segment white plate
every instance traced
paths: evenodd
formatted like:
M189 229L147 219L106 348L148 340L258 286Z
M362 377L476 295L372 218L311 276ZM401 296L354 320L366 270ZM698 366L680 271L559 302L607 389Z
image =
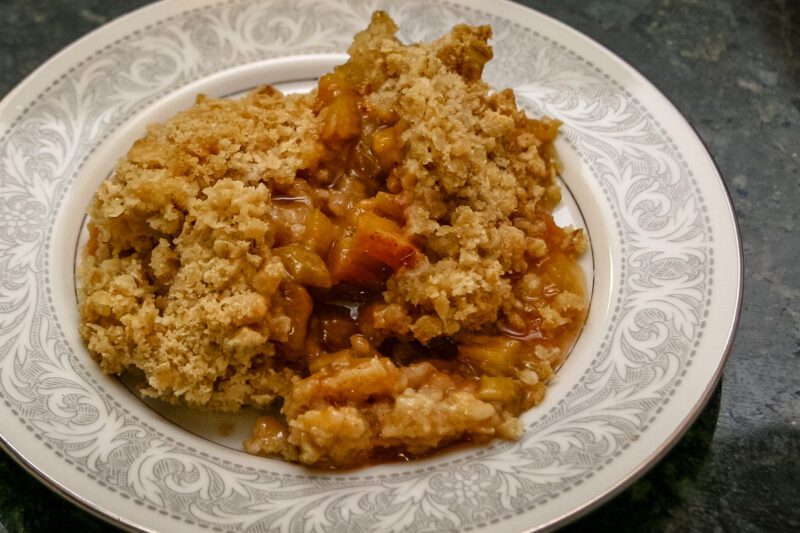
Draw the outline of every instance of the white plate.
M733 212L717 169L688 123L648 81L610 52L575 31L543 15L511 3L484 1L343 1L171 0L148 7L107 25L72 45L31 75L0 104L0 410L4 422L0 432L5 449L62 494L122 526L143 530L418 531L459 530L516 531L549 528L593 507L640 476L677 440L701 409L719 377L737 321L741 292L741 248ZM148 124L191 104L197 92L229 96L265 82L301 91L338 61L354 33L364 27L375 8L387 9L399 24L404 40L429 40L459 22L492 24L495 55L485 74L494 87L512 87L529 113L554 115L565 123L559 146L568 193L558 219L586 225L593 246L583 263L593 282L590 316L575 349L553 382L544 403L522 417L527 429L522 441L453 450L425 460L371 467L340 473L315 471L274 460L248 456L238 449L244 422L234 419L233 435L218 431L225 420L142 402L117 380L101 374L78 337L73 265L85 209L93 192Z

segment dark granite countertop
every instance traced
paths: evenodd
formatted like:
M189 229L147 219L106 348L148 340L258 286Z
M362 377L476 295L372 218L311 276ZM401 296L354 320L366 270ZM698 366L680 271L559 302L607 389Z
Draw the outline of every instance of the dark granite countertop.
M800 267L800 23L800 3L790 0L525 0L528 4L588 34L631 63L668 95L699 132L721 169L737 210L743 235L746 270L744 306L738 336L720 386L699 419L671 452L658 465L625 492L567 528L633 531L800 531ZM4 0L0 10L0 95L6 93L56 51L103 23L148 2L141 0ZM56 495L4 455L0 453L0 530L28 532L74 530L90 532L111 529L108 525Z

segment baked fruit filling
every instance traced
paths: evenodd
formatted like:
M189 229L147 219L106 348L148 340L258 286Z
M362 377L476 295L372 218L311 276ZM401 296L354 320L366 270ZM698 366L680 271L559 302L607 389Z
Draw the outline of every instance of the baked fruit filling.
M238 100L222 100L199 96L195 105L163 124L152 125L100 187L90 206L89 238L79 270L80 332L104 372L118 374L135 367L144 375L140 393L166 401L220 411L235 411L244 406L279 409L280 416L262 416L244 446L245 451L319 466L350 467L376 461L426 454L453 443L519 438L523 429L518 415L542 401L548 381L565 358L585 319L587 304L583 273L575 261L587 245L583 231L556 226L550 213L560 199L554 143L560 123L550 119L531 119L518 109L511 90L493 92L480 76L491 56L490 28L460 25L433 43L404 45L395 36L397 28L387 14L376 11L368 28L354 37L349 61L323 76L311 94L287 95L265 86Z

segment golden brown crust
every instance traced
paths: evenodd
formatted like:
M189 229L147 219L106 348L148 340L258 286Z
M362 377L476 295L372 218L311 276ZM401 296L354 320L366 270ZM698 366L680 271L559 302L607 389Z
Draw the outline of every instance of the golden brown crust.
M369 28L355 36L349 59L311 95L286 96L266 86L236 101L198 97L196 105L148 131L119 163L113 178L103 182L90 206L90 237L79 272L80 332L104 372L144 371L143 395L205 408L232 412L244 405L265 406L282 397L285 422L263 418L244 447L250 453L275 454L310 464L349 466L397 452L422 454L459 440L484 441L494 437L517 438L522 430L517 415L542 400L545 384L580 328L587 308L575 259L586 245L583 232L556 227L549 212L560 199L553 142L559 122L531 119L518 109L512 91L491 92L480 76L491 55L489 27L456 26L451 33L429 44L402 45L395 37L396 26L385 13L376 13ZM336 302L346 293L358 310L357 321ZM358 291L340 289L348 284L363 285Z

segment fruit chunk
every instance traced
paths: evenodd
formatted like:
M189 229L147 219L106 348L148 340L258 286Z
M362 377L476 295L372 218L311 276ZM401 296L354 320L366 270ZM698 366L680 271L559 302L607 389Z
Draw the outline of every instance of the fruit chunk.
M370 205L372 211L381 216L387 217L391 220L398 222L405 221L405 210L408 205L404 199L397 195L381 191L373 198L367 201Z
M496 402L506 406L514 412L519 412L523 398L523 390L519 383L508 377L483 376L480 377L480 383L478 392L478 396L482 401Z
M341 307L337 308L332 306L323 306L322 309L318 308L315 313L318 319L319 335L319 340L322 347L326 350L332 351L345 348L350 345L350 338L360 332L356 322L350 315L348 310Z
M353 244L353 237L347 236L335 242L328 256L327 261L329 271L335 283L341 281L360 286L375 286L383 282L389 276L389 270L383 265L369 256L362 250L356 248Z
M322 111L323 121L323 125L320 137L327 142L337 142L344 141L358 137L361 131L360 120L360 115L358 109L358 102L355 96L348 94L343 94L335 99L333 103Z
M297 353L301 351L305 345L308 322L312 311L313 305L312 299L304 287L296 282L285 280L280 287L278 298L283 311L290 321L290 326L285 344L289 351L293 353Z
M515 374L516 365L519 359L522 346L521 342L515 339L501 336L479 335L465 335L458 347L459 359L468 363L484 374L491 376L510 376Z
M420 258L421 254L417 248L403 235L402 230L396 223L386 218L367 212L359 218L353 244L357 248L363 250L365 254L396 271L401 267L410 267L415 265Z
M306 286L323 287L323 288L332 286L331 276L324 262L316 253L298 245L289 245L273 249L273 251L281 260L286 270L296 282Z
M243 442L243 446L246 451L251 454L280 454L288 449L287 443L288 427L283 423L271 416L262 416L257 419L252 432L252 436Z
M421 252L402 234L402 230L395 222L370 212L360 216L356 224L355 234L351 237L344 237L335 243L328 260L329 271L334 279L360 285L371 285L383 281L389 273L403 267L413 267L422 257Z
M388 170L401 160L403 153L403 145L396 127L387 127L374 132L372 140L372 150L379 162L382 170Z
M319 256L325 258L336 235L336 227L330 219L318 209L314 209L308 216L305 221L304 245L314 251Z

